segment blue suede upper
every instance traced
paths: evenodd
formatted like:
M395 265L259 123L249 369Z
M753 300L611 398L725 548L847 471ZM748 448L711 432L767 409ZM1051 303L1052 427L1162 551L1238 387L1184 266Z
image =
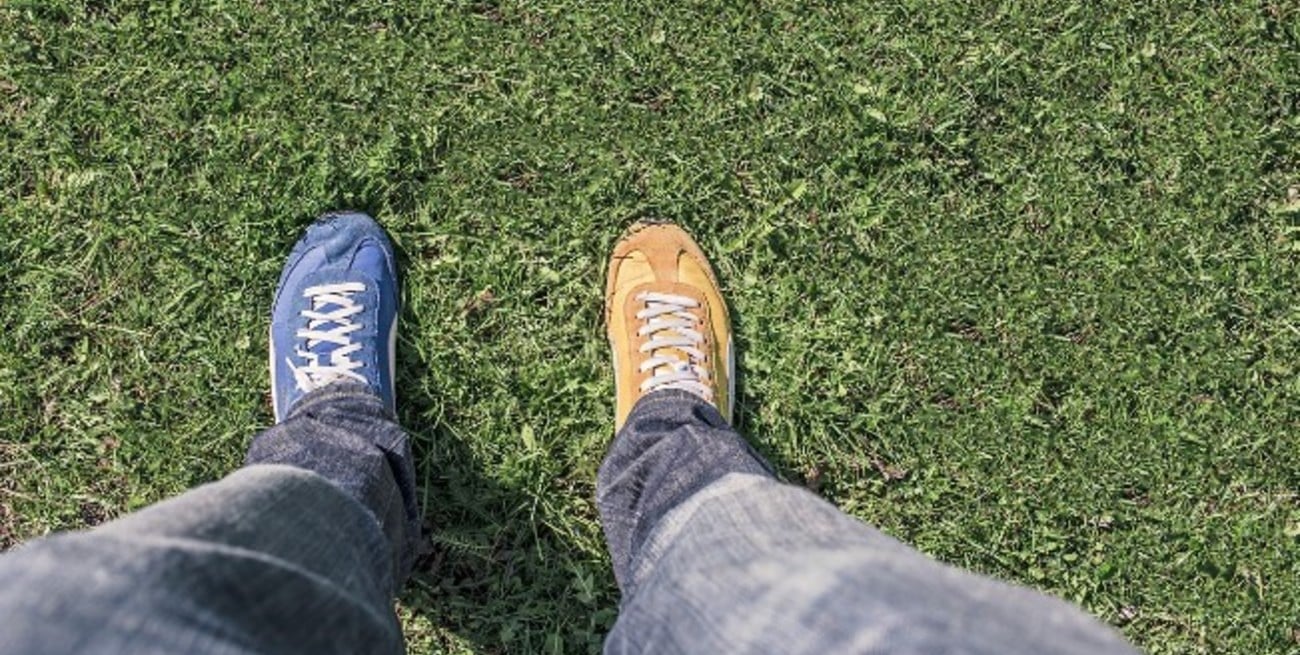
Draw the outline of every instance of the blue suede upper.
M308 359L298 356L297 350L307 350L307 341L298 337L299 330L306 329L309 320L302 315L313 303L302 292L313 286L351 282L362 283L365 289L352 295L352 300L365 308L349 320L361 326L348 336L363 347L350 358L363 364L356 372L364 377L366 385L384 400L389 410L394 411L395 399L393 369L389 348L399 310L398 282L392 245L382 228L370 217L361 213L336 213L325 215L312 224L293 249L282 272L273 305L271 328L271 362L273 390L277 422L285 419L294 405L304 394L295 381L290 362L298 366L306 364ZM325 356L339 346L327 342L314 345L309 351ZM336 307L327 306L316 309L328 311Z

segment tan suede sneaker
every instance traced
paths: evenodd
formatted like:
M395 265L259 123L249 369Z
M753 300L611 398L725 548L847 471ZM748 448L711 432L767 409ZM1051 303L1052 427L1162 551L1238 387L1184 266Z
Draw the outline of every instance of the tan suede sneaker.
M610 260L606 292L606 313L608 337L612 348L617 400L615 430L621 429L635 403L645 394L662 389L686 390L714 405L729 423L732 419L734 396L734 360L732 335L727 309L713 271L705 255L686 232L673 224L640 222L630 227L616 246Z

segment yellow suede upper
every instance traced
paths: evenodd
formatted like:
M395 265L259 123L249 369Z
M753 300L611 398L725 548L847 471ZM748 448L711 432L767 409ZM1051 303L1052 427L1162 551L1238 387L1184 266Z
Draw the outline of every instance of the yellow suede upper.
M635 316L646 306L636 297L643 292L669 293L695 299L701 306L691 312L703 321L700 330L705 336L703 348L706 358L702 365L709 371L705 383L712 389L714 404L729 422L732 418L732 365L730 361L732 338L727 309L710 264L698 246L685 231L675 225L639 223L631 227L616 246L610 260L606 292L606 319L616 378L616 411L615 430L621 428L633 406L641 396L640 386L653 372L640 372L640 365L653 354L639 352L648 339L636 333L645 324Z

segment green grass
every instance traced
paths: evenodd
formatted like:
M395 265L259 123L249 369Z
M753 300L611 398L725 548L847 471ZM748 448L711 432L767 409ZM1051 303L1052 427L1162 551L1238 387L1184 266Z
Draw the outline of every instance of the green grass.
M592 501L595 472L612 430L612 385L602 333L603 259L623 226L638 216L678 219L712 252L736 315L743 379L739 424L786 477L940 559L1079 601L1152 653L1296 653L1300 648L1300 9L1294 0L1220 2L620 2L140 1L0 0L0 548L54 530L91 525L230 472L251 436L270 422L264 354L267 311L283 255L314 215L337 206L367 209L388 227L403 254L406 308L400 345L401 416L416 440L431 549L400 602L412 653L595 652L616 614L617 596Z

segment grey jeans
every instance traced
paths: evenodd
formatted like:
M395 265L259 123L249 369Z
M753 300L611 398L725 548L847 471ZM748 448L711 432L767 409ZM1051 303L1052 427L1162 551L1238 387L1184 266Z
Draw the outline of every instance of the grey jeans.
M409 569L418 526L410 452L401 430L376 399L357 388L338 387L308 396L287 421L256 437L246 467L226 478L90 531L45 537L0 557L0 653L400 653L404 647L392 602ZM1112 653L1133 651L1109 629L1063 601L943 566L841 513L820 498L774 479L767 466L711 407L682 392L663 392L643 399L617 437L598 476L598 501L623 599L620 617L606 641L606 652L694 653Z
M712 407L683 392L662 392L642 399L619 434L598 476L598 504L623 598L620 615L604 646L606 653L880 653L903 654L1130 653L1134 650L1110 629L1066 602L940 564L842 512L809 491L776 481L767 464Z

